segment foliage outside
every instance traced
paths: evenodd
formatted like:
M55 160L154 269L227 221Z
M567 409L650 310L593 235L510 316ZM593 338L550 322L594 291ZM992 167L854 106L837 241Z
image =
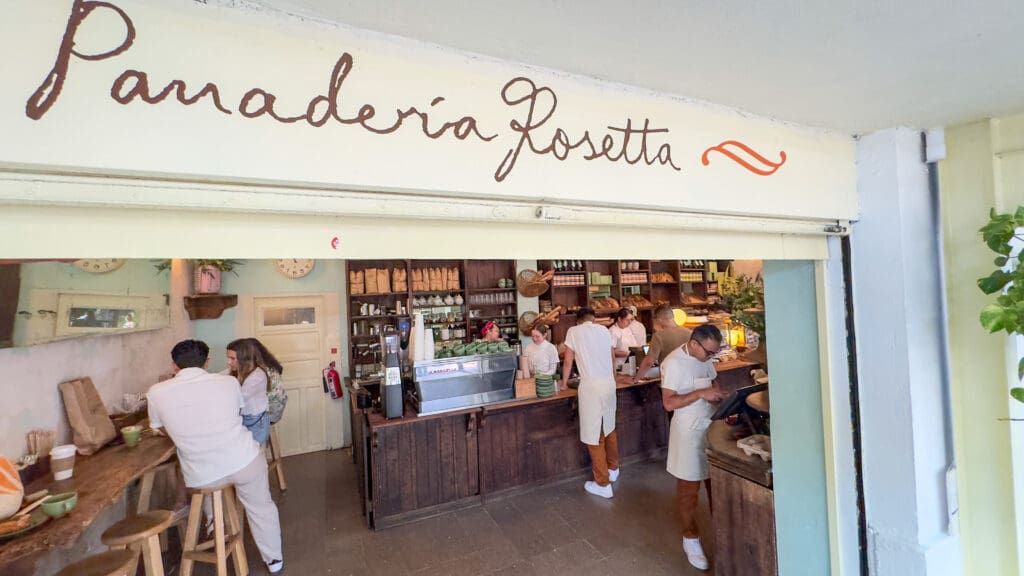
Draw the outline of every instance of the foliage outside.
M983 239L987 246L998 255L993 262L996 268L986 277L977 280L978 287L987 295L1000 293L995 302L984 307L980 314L980 321L983 327L991 333L1004 331L1011 335L1024 333L1024 266L1020 266L1024 259L1024 249L1014 254L1015 247L1010 242L1024 242L1024 237L1017 233L1019 228L1024 228L1024 206L1020 206L1014 214L999 214L992 208L988 223L980 229ZM1019 402L1024 402L1024 387L1013 387L1010 395ZM1024 357L1018 361L1018 379L1024 378Z
M722 299L722 304L731 314L734 320L749 328L764 337L765 323L763 312L764 300L763 283L742 274L741 276L723 276L719 278L719 294Z

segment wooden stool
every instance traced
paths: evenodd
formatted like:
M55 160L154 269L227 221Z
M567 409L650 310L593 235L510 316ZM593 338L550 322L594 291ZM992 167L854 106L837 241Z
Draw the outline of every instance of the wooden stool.
M137 553L127 550L113 550L96 555L67 566L58 572L56 576L129 576L134 573L137 562Z
M140 514L149 511L152 492L156 475L163 472L167 472L172 475L176 484L182 483L178 473L179 464L176 458L172 459L145 472L140 481L139 499L136 510ZM176 516L172 525L177 525L179 541L183 542L185 534L184 524L187 517L184 515ZM159 537L161 551L166 551L168 547L167 540L167 535L165 531L161 531Z
M268 473L272 471L276 471L279 487L282 492L287 490L287 485L284 477L282 455L280 450L278 436L276 430L276 424L272 424L269 441L270 451L270 459L268 467Z
M128 517L112 526L103 533L101 537L102 542L113 549L128 548L136 552L141 551L145 569L146 576L164 576L163 564L159 540L159 535L174 523L174 515L171 511L155 510Z
M236 498L233 485L228 484L201 489L188 489L191 499L191 503L180 571L181 576L191 576L194 562L203 562L217 565L217 576L227 576L227 561L229 556L233 558L236 574L243 575L248 574L248 569L240 520L236 503ZM198 544L199 529L204 516L202 508L203 500L206 495L211 495L213 506L214 540ZM228 522L225 528L225 516Z

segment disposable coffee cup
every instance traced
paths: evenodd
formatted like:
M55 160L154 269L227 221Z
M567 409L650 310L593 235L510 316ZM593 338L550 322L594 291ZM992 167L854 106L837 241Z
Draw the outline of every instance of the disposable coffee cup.
M77 449L75 445L63 445L55 447L50 451L50 465L54 475L54 480L65 480L72 477L75 457Z

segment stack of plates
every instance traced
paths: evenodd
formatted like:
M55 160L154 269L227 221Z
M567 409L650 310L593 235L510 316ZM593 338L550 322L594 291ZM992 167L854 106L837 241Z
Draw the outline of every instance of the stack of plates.
M537 397L542 398L553 396L556 391L556 387L553 375L537 375L535 378Z

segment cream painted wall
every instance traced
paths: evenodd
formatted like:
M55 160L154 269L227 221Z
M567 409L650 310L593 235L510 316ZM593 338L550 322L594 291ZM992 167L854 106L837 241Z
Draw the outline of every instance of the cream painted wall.
M940 165L953 404L955 445L958 472L960 523L965 573L971 575L1012 575L1024 573L1021 542L1022 530L1018 499L1024 492L1013 488L1022 480L1012 466L1012 452L1024 448L1012 442L1013 429L1019 434L1020 426L1001 421L1011 415L1011 400L1008 394L1011 373L1015 374L1016 357L1007 353L1008 338L1004 334L988 335L979 324L978 313L990 299L978 290L975 279L989 274L993 255L982 242L978 230L987 220L989 208L1011 212L1024 202L1024 116L983 122L946 129L947 158Z
M90 376L107 407L121 400L123 394L129 392L143 392L170 369L170 351L174 343L189 336L191 329L189 321L180 313L172 312L171 326L163 329L131 334L87 337L24 348L0 349L0 399L0 455L10 458L20 457L27 449L25 435L30 430L39 428L57 430L59 442L70 441L70 433L58 386L62 382L82 376ZM175 262L171 283L172 310L182 310L181 300L188 288L188 279L181 263Z
M188 181L299 184L324 189L387 190L439 196L481 197L820 219L853 219L857 215L853 137L805 128L632 87L463 54L438 47L355 29L292 21L250 11L220 9L185 0L117 0L90 11L70 42L92 55L116 49L125 38L129 22L137 34L122 53L90 61L71 55L66 82L42 91L54 99L46 114L29 116L30 99L54 65L70 13L71 1L7 0L0 24L0 51L20 56L5 63L0 109L0 168L52 174L90 173L169 177ZM178 78L187 85L186 94L193 97L208 81L216 84L223 112L206 97L186 107L172 96L160 103L116 102L111 87L128 68L146 73L151 94ZM284 123L265 114L246 119L266 102L259 96L243 107L244 94L255 88L272 95L275 115L298 120ZM331 99L332 71L342 54L351 54L350 74L333 80L340 86ZM411 116L391 133L381 134L396 123L396 112L414 107L429 119ZM327 115L328 100L337 101L337 118L350 119L366 111L363 121L343 123ZM440 135L445 123L474 122L479 138L464 126ZM666 144L675 167L652 163ZM299 117L311 109L326 122L317 128ZM506 158L516 166L502 182L497 175ZM530 125L528 142L513 126ZM650 127L643 150L638 129ZM158 198L164 205L176 205L177 196ZM126 94L137 83L130 81L115 93ZM503 94L507 82L527 76ZM627 121L634 131L626 144ZM423 122L436 138L423 134Z

